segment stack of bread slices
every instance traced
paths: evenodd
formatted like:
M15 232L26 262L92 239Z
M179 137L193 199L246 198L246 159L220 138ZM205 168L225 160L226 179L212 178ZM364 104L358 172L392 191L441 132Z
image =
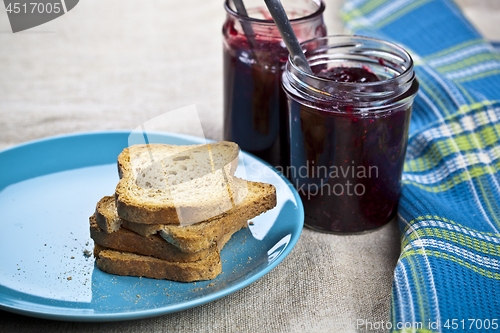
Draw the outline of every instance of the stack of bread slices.
M90 218L90 234L95 243L94 254L98 268L111 274L137 276L186 282L214 279L222 270L220 251L233 234L246 226L249 220L273 208L276 204L276 191L273 185L243 180L234 176L238 161L238 146L230 142L218 142L213 144L184 146L160 144L136 145L124 149L118 158L118 168L120 179L114 195L102 198L97 204L95 213Z

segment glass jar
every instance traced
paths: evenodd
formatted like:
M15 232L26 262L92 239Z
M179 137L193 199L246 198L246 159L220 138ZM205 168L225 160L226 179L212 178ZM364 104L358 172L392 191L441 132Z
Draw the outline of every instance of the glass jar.
M237 14L232 0L225 0L226 19L222 31L223 35L224 127L224 140L237 142L241 148L258 156L275 166L282 165L282 161L288 160L286 125L286 97L281 88L281 75L288 58L288 51L271 16L262 0L244 0L248 16ZM320 0L283 0L282 3L291 20L291 24L300 42L313 38L326 36L326 29L323 19L324 3Z
M415 75L411 56L402 48L384 41L358 36L329 36L312 40L302 44L313 74L306 74L289 59L283 74L283 86L288 98L288 117L290 153L290 165L284 172L296 187L304 203L306 225L317 230L336 233L357 233L375 229L389 222L396 214L413 100L418 90L418 82Z

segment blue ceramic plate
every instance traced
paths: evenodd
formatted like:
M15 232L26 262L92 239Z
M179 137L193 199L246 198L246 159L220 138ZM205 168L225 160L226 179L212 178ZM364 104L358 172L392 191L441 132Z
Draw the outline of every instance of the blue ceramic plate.
M118 181L116 158L123 148L127 147L130 131L88 133L55 137L25 144L0 152L0 289L0 309L35 317L73 321L107 321L143 318L179 311L213 301L238 290L257 280L277 266L289 253L299 238L303 225L303 207L298 195L290 183L267 164L249 154L241 153L239 166L236 175L245 176L250 180L272 183L277 187L278 207L254 219L253 224L235 234L221 252L223 274L211 281L188 283L111 275L96 269L92 255L93 243L89 236L88 217L93 214L96 204L101 197L112 194ZM200 138L164 133L148 134L150 142L160 142L172 144L192 144L205 142Z

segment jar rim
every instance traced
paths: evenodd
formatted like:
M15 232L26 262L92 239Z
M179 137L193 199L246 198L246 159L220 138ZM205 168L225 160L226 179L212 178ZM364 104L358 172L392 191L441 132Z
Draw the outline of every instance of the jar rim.
M248 16L243 15L238 13L232 9L229 5L229 0L224 0L224 7L227 12L236 18L241 21L245 21L258 23L268 25L275 25L274 20L267 20L255 18ZM292 19L290 19L291 24L298 23L311 19L320 15L324 12L325 8L325 4L324 4L323 0L310 0L318 5L317 10L305 16L300 17Z
M285 92L306 103L324 103L334 105L341 105L350 104L353 109L360 112L380 112L397 104L403 104L413 99L417 93L419 85L415 74L412 56L403 48L390 42L374 38L356 35L332 35L324 37L314 38L301 43L307 59L312 66L326 66L340 62L340 66L354 63L375 70L377 74L382 75L381 80L372 82L342 82L308 73L298 67L289 55L282 77L282 84ZM308 44L315 41L318 45Z
M337 39L346 38L352 39L354 38L362 40L380 43L397 50L407 57L409 65L404 71L393 77L373 82L341 82L317 76L306 72L296 65L290 54L287 61L293 66L294 70L297 70L300 74L313 79L330 83L334 82L340 86L350 87L359 86L359 85L367 87L388 83L399 81L403 77L409 75L414 72L414 64L413 59L409 53L405 49L394 43L376 38L358 35L347 35L339 34L337 35L329 35L324 37L314 38L305 41L299 44L306 50L305 45L314 41L320 41L334 38Z

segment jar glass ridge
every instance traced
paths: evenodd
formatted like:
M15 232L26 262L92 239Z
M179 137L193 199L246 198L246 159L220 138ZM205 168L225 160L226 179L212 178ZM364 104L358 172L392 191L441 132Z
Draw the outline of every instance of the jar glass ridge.
M391 108L391 104L404 103L412 100L414 91L418 90L418 83L416 79L411 56L403 49L396 45L388 42L367 37L338 35L310 40L302 43L311 68L340 67L362 67L379 76L381 81L361 83L338 82L306 73L296 66L291 59L287 62L283 81L286 86L285 90L294 91L295 97L314 102L327 101L334 103L354 103L353 112L378 112ZM335 112L335 108L330 111Z

